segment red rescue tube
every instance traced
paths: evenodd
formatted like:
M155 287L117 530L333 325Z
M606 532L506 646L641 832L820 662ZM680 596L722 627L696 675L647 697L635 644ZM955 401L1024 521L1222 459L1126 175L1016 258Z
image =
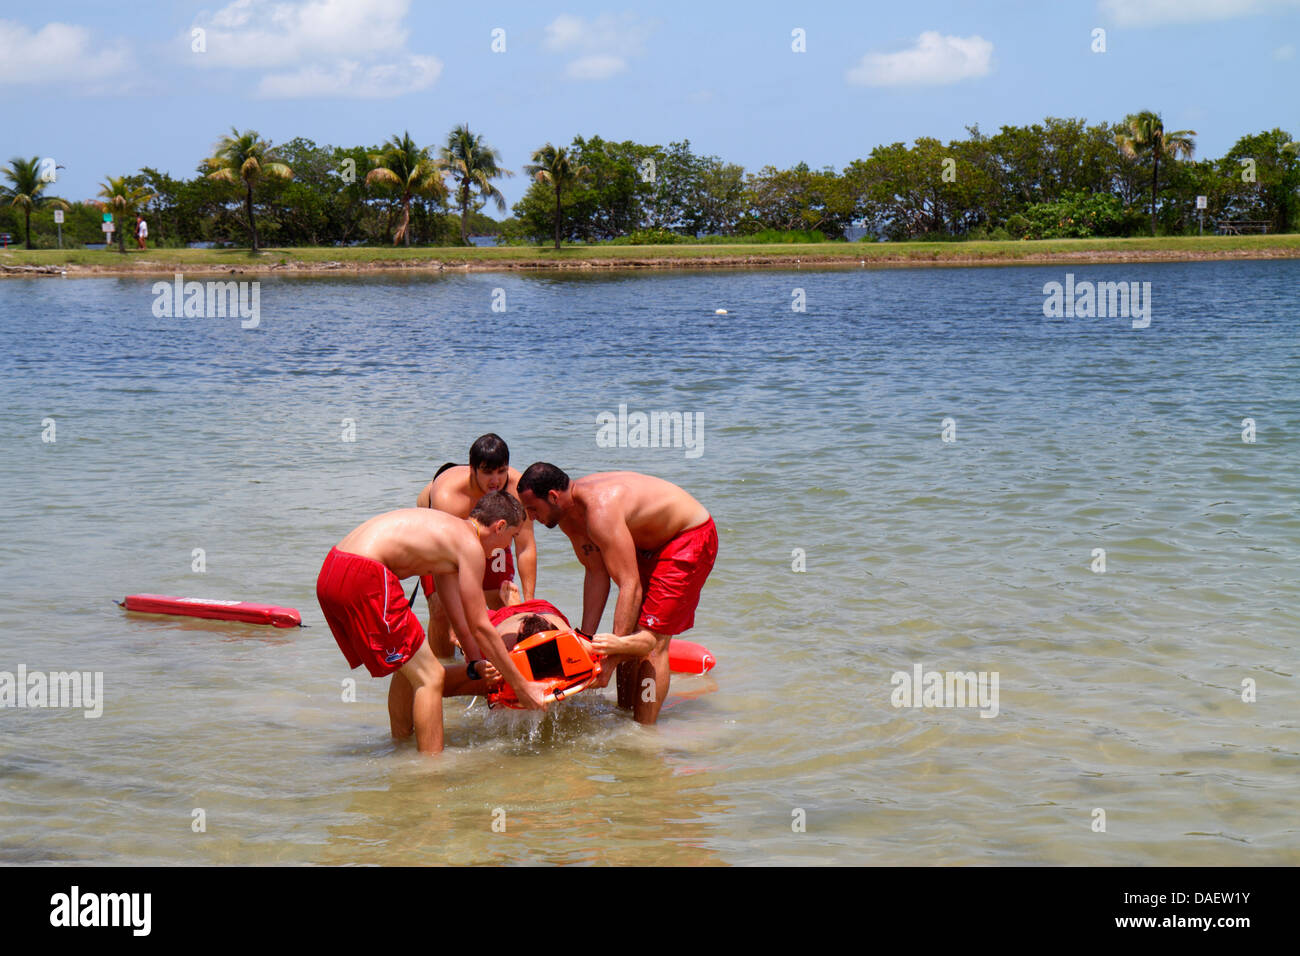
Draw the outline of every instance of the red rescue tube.
M267 625L284 628L301 626L301 617L296 609L238 601L189 598L149 594L127 595L122 605L129 612L174 615L233 621L252 624Z
M716 666L716 659L704 646L693 642L674 638L669 641L669 656L670 670L675 673L704 674Z

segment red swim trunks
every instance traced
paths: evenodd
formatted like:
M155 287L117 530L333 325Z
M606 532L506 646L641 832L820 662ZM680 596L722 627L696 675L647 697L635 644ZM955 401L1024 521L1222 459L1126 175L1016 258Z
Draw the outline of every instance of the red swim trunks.
M334 636L350 667L355 668L364 663L373 677L383 677L399 669L418 650L425 640L424 628L410 609L400 581L388 568L378 561L333 548L325 560L317 582L318 601Z
M494 553L487 558L483 583L483 591L497 591L504 582L513 580L515 571L511 549L507 548ZM421 590L427 597L436 593L435 581L432 575L421 575L420 580ZM494 567L499 568L504 564L502 570L494 570Z
M704 523L681 533L656 551L637 551L643 598L638 627L669 635L679 634L691 628L703 585L715 563L718 546L718 538L714 521L710 519Z
M541 599L535 599L517 604L505 606L498 609L489 609L489 618L494 627L513 616L524 614L554 614L564 620L566 625L570 625L567 617L549 602Z

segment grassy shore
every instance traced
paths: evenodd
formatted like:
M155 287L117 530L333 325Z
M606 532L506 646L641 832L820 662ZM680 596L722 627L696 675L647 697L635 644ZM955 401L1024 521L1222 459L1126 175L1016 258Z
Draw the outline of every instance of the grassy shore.
M301 247L265 250L255 255L244 249L152 249L121 254L115 250L28 250L12 247L0 253L0 275L170 275L174 273L327 273L395 270L437 271L447 269L482 271L577 269L774 267L836 265L950 265L1062 262L1124 262L1235 259L1300 258L1300 235L1227 236L1023 241L774 244L746 245L565 246L558 251L548 247Z

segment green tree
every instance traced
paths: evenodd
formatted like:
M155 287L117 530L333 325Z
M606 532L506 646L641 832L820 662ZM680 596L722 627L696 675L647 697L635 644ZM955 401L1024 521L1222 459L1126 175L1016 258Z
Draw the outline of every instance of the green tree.
M1150 207L1152 237L1156 235L1156 210L1161 156L1168 157L1171 163L1175 163L1180 153L1189 159L1194 150L1195 131L1183 130L1170 133L1165 131L1160 114L1150 111L1144 111L1126 116L1121 132L1116 133L1116 143L1124 155L1140 159L1148 155L1152 158L1151 198Z
M744 213L745 177L743 167L725 163L717 156L701 156L692 152L689 140L671 143L666 149L653 147L653 188L645 201L644 225L650 228L670 229L692 236L733 232Z
M1235 217L1268 221L1273 232L1288 232L1300 226L1300 162L1297 158L1300 145L1292 141L1289 132L1275 129L1241 137L1220 161L1219 172L1228 182L1236 202ZM1253 183L1244 175L1246 168L1253 169Z
M563 191L577 187L591 172L586 165L575 165L571 160L567 149L555 147L549 142L533 153L532 163L525 167L525 171L538 182L553 188L555 194L554 235L555 249L559 250L561 246L561 230L563 207Z
M31 211L47 206L67 210L71 207L64 199L43 195L47 183L41 179L40 158L36 156L27 161L21 157L14 157L2 172L9 182L8 186L0 186L0 200L7 200L10 206L23 210L25 221L25 240L27 249L32 249L31 232Z
M749 217L764 227L781 231L819 231L831 238L842 238L845 229L856 216L856 201L850 182L845 180L833 169L811 170L806 163L800 163L788 170L777 170L769 165L746 179L746 192Z
M254 189L262 178L287 180L293 177L292 169L273 155L271 143L260 138L259 134L251 130L241 133L232 126L231 135L223 137L214 147L214 155L205 161L208 179L236 186L242 183L245 191L244 205L253 253L259 251L253 201Z
M104 201L99 204L103 210L112 212L118 240L119 252L125 254L125 232L128 217L133 215L155 196L146 187L132 184L129 177L110 177L100 184L98 196Z
M944 179L945 160L957 161L951 150L934 138L920 138L910 148L902 143L876 147L866 161L855 161L845 171L856 214L872 233L884 235L893 240L903 240L928 235L941 235L953 231L951 224L960 215L954 212L960 204L960 193L956 183Z
M394 136L385 143L381 152L369 157L374 167L366 176L367 185L381 184L399 190L402 213L401 221L393 237L393 245L403 242L409 248L410 234L411 202L414 197L431 197L443 202L449 195L438 164L432 157L428 147L417 147L407 131L400 137Z
M471 208L471 192L477 192L480 198L473 208L475 212L491 199L499 211L504 212L506 208L505 196L492 183L493 179L513 175L512 171L501 168L499 152L486 144L481 135L472 133L465 123L451 130L446 146L440 150L440 161L443 168L451 174L456 185L456 203L460 211L460 231L462 244L468 243L468 225Z

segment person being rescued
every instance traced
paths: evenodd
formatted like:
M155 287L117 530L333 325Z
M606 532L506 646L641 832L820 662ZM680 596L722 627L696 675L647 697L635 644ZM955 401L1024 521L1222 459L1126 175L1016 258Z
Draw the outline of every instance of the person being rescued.
M537 599L506 606L489 612L489 618L508 652L533 635L551 631L573 631L566 616L548 601ZM500 675L494 668L484 671L485 675L475 679L468 677L463 666L447 666L444 696L484 695L489 697L489 702L504 689ZM584 646L591 655L592 662L599 668L599 656L587 642Z

